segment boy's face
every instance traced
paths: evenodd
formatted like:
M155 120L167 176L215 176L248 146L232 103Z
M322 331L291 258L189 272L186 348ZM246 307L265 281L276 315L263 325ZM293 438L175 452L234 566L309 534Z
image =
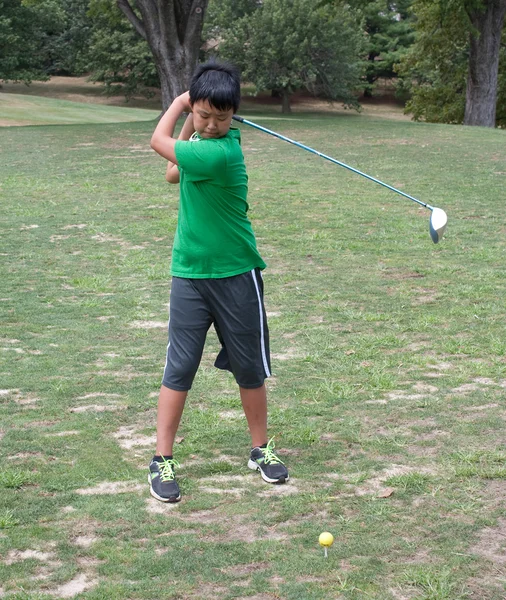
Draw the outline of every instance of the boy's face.
M198 100L192 105L193 113L193 122L196 132L203 138L211 139L214 138L220 138L226 135L229 130L234 112L232 108L226 111L219 110L213 106L206 100Z

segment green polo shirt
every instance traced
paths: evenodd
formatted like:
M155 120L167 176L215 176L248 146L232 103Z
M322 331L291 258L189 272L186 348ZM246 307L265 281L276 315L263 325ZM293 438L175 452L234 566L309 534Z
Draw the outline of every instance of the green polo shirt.
M258 267L262 269L266 266L257 250L255 237L247 213L249 207L247 201L248 178L240 145L240 131L232 127L224 137L216 139L205 139L194 133L190 141L178 140L174 148L180 172L180 198L177 228L173 246L171 272L173 276L188 278L222 278L240 274Z

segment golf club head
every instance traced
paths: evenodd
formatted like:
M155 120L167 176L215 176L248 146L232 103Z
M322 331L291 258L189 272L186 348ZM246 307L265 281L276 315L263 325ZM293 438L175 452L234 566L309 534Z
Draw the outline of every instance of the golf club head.
M443 235L447 225L447 216L444 210L434 207L431 214L430 221L430 226L429 226L431 238L436 245L439 242Z

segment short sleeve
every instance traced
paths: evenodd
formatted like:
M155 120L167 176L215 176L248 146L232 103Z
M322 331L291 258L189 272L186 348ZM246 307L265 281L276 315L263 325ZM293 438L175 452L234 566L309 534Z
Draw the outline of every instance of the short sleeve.
M224 149L220 143L216 143L216 140L201 140L195 141L189 141L177 140L175 147L175 152L177 161L180 168L185 172L185 176L190 180L195 181L201 181L215 179L223 172L226 166L226 154Z

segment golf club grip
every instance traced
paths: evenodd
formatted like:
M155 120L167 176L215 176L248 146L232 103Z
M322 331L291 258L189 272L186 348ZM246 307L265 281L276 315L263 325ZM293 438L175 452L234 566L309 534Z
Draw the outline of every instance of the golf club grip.
M433 207L402 191L384 182L346 164L320 152L310 147L275 132L248 120L238 115L233 115L233 119L237 121L248 125L254 128L269 134L280 139L319 156L333 163L345 168L374 182L382 186L433 211Z

